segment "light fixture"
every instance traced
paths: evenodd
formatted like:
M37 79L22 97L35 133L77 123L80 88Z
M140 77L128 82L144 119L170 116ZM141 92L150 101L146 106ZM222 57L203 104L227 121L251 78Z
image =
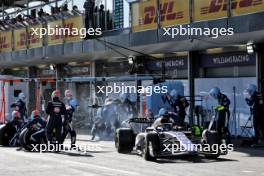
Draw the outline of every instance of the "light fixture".
M135 64L134 63L134 56L133 58L132 56L128 58L128 63L131 65Z
M50 70L54 71L55 70L54 65L50 64L49 68L50 66Z
M248 44L247 42L247 53L249 54L253 54L255 51L255 44L254 46L253 42L249 42Z
M76 62L71 62L67 64L70 66L77 66L79 64Z

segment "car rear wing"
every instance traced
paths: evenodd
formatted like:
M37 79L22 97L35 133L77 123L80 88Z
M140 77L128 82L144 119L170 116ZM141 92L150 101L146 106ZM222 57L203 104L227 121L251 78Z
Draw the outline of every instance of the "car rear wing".
M139 123L146 124L150 124L155 123L153 122L157 119L153 118L132 118L127 121L130 123Z

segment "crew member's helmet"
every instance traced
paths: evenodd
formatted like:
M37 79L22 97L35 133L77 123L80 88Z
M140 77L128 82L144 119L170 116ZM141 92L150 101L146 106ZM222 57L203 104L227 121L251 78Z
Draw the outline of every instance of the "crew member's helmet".
M170 96L175 100L177 100L180 94L179 93L176 89L174 89L170 92Z
M32 110L31 117L33 119L41 117L40 116L40 112L38 110L34 110L33 112Z
M52 99L57 98L59 98L59 92L60 91L57 90L53 91L51 97Z
M209 95L215 99L218 99L220 92L221 92L219 88L217 87L215 87L211 89L209 93Z
M20 113L17 111L13 111L12 114L12 119L14 120L18 120L20 117Z
M165 108L161 108L159 111L159 116L166 116L168 113L167 109Z
M66 91L65 89L65 97L70 98L72 97L72 93L71 90L67 89Z
M257 90L257 86L253 84L249 84L246 90L246 91L251 97Z
M24 93L21 92L21 94L20 92L18 96L19 100L20 100L24 102L26 101L26 97Z
M121 93L119 97L121 102L124 103L128 98L128 94L122 93L122 95Z

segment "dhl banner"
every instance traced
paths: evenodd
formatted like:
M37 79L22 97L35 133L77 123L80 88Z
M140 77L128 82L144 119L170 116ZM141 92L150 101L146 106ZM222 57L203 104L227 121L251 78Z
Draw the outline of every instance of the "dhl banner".
M233 16L245 14L258 12L263 11L264 11L264 0L233 0L231 5L232 13Z
M34 26L33 26L29 28L28 29L28 40L29 48L35 48L43 46L43 39L39 36L41 35L36 35L33 30L34 29L41 29L42 27L42 25L36 25Z
M62 44L64 42L63 37L64 36L60 33L60 29L64 28L63 27L63 21L61 20L56 20L58 21L49 22L47 25L47 29L50 30L49 33L47 41L48 45L58 44Z
M214 19L220 18L227 17L227 13L228 1L226 0L195 0L193 6L193 19L194 21L198 21Z
M189 2L186 0L160 0L160 16L161 26L164 27L176 25L189 23L190 22L189 9Z
M132 31L134 32L144 30L153 29L157 28L157 1L155 0L148 0L146 1L142 1L135 3L132 4Z
M12 31L3 31L5 32L0 32L0 52L8 52L12 51Z
M14 30L14 50L26 49L27 47L27 33L26 28L24 28L20 29Z
M80 41L82 36L81 37L79 32L83 27L83 20L82 16L75 16L77 17L73 17L65 20L64 23L64 27L65 31L69 32L68 33L68 35L66 32L65 36L65 41L68 42L76 41ZM78 28L78 32L77 30Z

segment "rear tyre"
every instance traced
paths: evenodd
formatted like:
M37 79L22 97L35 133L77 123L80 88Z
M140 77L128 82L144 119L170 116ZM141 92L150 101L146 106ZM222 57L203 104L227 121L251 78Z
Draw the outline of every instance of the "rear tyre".
M157 158L157 154L159 154L160 150L160 143L158 134L154 133L148 133L145 138L143 150L143 158L148 161L155 161Z
M217 131L212 131L204 130L202 134L202 143L210 146L211 152L205 154L205 158L210 159L217 159L220 155L221 153L219 149L219 146L216 147L218 147L218 151L212 151L213 149L213 145L219 145L219 139Z
M118 153L129 153L133 150L135 143L135 136L132 129L127 128L121 128L116 130L115 141L115 146L117 150Z

